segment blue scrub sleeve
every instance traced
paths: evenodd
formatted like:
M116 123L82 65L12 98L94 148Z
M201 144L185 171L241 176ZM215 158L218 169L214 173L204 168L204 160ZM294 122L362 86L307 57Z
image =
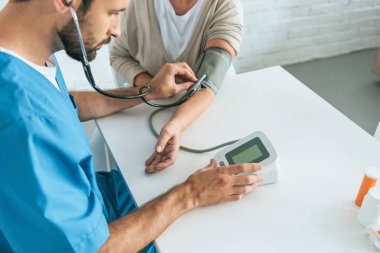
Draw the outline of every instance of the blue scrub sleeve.
M77 143L82 140L75 140L76 135L69 134L75 127L62 120L33 116L16 121L0 130L0 141L3 147L7 146L7 151L0 151L0 179L1 185L0 198L1 202L0 215L0 226L2 234L13 251L18 252L96 252L106 241L109 235L108 225L103 214L101 201L93 189L94 174L87 172L81 168L81 164L86 164L91 157L85 157L78 164L78 160L81 156Z

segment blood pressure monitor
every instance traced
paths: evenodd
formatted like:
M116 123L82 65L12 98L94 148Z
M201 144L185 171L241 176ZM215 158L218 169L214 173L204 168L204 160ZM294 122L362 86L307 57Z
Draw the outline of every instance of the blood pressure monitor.
M231 165L245 163L261 163L263 166L262 172L264 176L264 180L258 184L261 185L274 183L278 181L279 174L278 167L278 157L277 153L275 149L269 140L263 132L258 131L240 140L224 149L220 151L215 155L215 159L219 166Z

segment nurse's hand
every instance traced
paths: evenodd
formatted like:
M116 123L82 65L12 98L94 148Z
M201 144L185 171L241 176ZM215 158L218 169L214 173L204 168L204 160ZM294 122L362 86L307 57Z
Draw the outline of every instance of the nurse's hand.
M239 200L244 196L255 189L258 183L265 179L261 173L257 173L262 167L262 165L253 163L233 165L229 166L217 167L217 163L215 160L211 160L209 165L205 168L199 170L190 176L185 183L192 190L188 193L192 199L195 207L204 207L218 204L226 202ZM249 174L238 175L242 173L249 173ZM250 173L255 171L256 175Z
M176 159L179 148L179 142L180 132L179 128L170 122L162 129L155 147L155 151L145 163L146 167L146 173L155 173L167 168L172 165L173 165Z
M168 98L182 91L189 89L197 80L192 70L186 63L182 62L183 63L169 63L165 64L149 83L153 89L153 93L148 96L152 99ZM183 80L184 82L180 84L176 84L176 78Z

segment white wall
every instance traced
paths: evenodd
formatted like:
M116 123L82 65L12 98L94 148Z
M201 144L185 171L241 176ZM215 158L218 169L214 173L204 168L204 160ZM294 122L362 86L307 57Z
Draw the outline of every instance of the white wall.
M270 66L301 62L313 59L327 57L380 46L380 0L240 0L244 10L244 19L245 27L243 48L235 62L238 73ZM59 52L58 57L69 87L75 89L89 89L80 64L68 58L65 53ZM99 52L98 58L92 63L95 78L101 87L108 88L113 87L112 75L108 60L108 53L106 47ZM0 8L5 4L6 0L0 0Z
M244 13L244 41L241 52L235 60L235 65L238 72L244 72L269 66L290 64L338 55L346 53L380 46L380 0L240 0L242 4ZM94 66L101 65L95 73L95 78L105 87L112 87L112 75L106 63L108 61L106 51L94 61ZM77 79L80 75L79 73L69 78ZM76 73L74 69L68 73Z
M89 84L84 74L83 69L81 63L70 58L64 51L60 51L60 52L56 54L59 63L69 90L92 90L92 88ZM90 63L92 72L94 76L95 81L99 87L106 89L114 88L115 87L111 68L109 64L108 55L108 50L107 45L97 52L97 56L95 60Z
M363 49L380 47L380 0L241 0L244 9L245 31L244 44L241 53L237 58L236 65L239 72L247 71L273 65L281 65L306 61L313 59L329 57Z

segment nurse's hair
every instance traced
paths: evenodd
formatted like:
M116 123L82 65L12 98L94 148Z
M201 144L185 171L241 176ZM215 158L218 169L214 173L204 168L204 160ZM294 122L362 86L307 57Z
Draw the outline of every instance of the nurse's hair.
M81 6L80 5L80 10L84 12L84 13L87 12L90 7L92 2L94 1L92 0L83 0ZM12 2L18 3L29 2L34 1L32 0L9 0Z

